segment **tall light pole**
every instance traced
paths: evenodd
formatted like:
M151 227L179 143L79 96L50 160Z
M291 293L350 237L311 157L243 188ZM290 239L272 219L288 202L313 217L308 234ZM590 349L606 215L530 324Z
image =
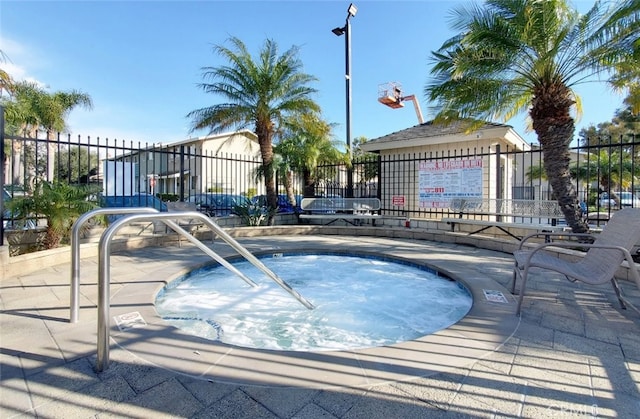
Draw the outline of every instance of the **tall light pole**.
M4 163L5 159L4 153L5 139L4 128L5 130L4 119L4 107L0 105L0 172L0 187L3 187L5 183L4 181L5 175L4 171L5 167ZM0 197L0 246L4 245L4 204L5 206L4 197L4 192ZM2 90L0 88L0 93Z
M350 162L352 158L351 139L351 59L350 18L356 15L357 11L357 7L352 3L348 6L346 21L344 27L338 27L331 30L337 36L345 35L345 72L346 94L346 146ZM347 197L353 197L353 173L352 166L349 166L347 173Z

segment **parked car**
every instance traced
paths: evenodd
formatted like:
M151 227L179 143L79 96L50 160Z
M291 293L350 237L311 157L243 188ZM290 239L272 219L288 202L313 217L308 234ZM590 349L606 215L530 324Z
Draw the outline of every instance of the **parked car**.
M10 229L25 228L29 229L36 228L37 225L35 219L28 219L20 218L20 216L15 210L13 212L7 208L7 205L13 198L7 189L3 187L3 229ZM25 196L22 194L18 196Z
M621 207L629 207L640 208L640 198L639 198L631 192L620 192L619 194Z
M620 207L629 207L640 208L640 198L639 198L631 192L617 192L616 194L619 199L619 203ZM599 206L607 208L611 207L614 208L618 206L613 196L608 194L609 193L605 192L600 195Z
M192 195L188 198L187 202L195 203L197 210L207 214L209 216L219 216L238 215L234 207L241 206L250 205L250 201L244 196L235 194L217 193L200 193Z
M102 196L99 201L101 207L125 208L136 207L143 207L154 208L162 212L168 211L166 203L161 200L155 195L144 193L121 196ZM124 215L108 215L107 219L110 224Z
M295 195L296 204L294 207L290 202L288 196L285 194L278 194L277 201L278 213L290 213L301 212L301 203L303 196L301 195ZM257 195L252 198L251 201L254 205L266 208L267 206L267 199L266 195Z
M610 198L608 193L605 192L601 194L599 198L598 203L599 206L604 208L615 207L615 200L611 198Z
M161 200L156 196L151 194L141 193L139 194L120 196L102 196L100 200L101 207L145 207L154 208L162 212L167 212L167 204Z
M4 207L3 216L3 227L6 228L8 227L11 221L12 215L10 211L6 208L6 204L11 200L11 196L5 188L3 188L3 209Z
M22 185L12 184L8 184L4 186L5 191L9 193L12 197L20 196L24 196L27 195L26 191Z
M316 195L313 203L311 209L307 206L306 210L307 210L312 214L332 214L344 212L346 209L345 205L345 201L343 197L337 194L324 194L322 195Z

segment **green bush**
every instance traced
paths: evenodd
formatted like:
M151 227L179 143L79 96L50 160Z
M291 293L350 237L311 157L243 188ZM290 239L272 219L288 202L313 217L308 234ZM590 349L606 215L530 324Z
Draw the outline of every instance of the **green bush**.
M265 209L265 208L254 204L250 202L242 205L236 205L234 208L234 213L238 215L247 226L258 226L263 225L266 221L269 214Z
M176 194L163 193L159 193L155 195L161 200L165 202L176 202L179 200L179 196Z
M16 197L6 204L8 210L14 214L18 214L25 224L26 220L42 218L46 219L46 232L41 244L47 249L59 247L61 243L69 243L72 224L83 214L99 207L96 197L101 188L97 185L73 185L60 181L38 183L31 195Z

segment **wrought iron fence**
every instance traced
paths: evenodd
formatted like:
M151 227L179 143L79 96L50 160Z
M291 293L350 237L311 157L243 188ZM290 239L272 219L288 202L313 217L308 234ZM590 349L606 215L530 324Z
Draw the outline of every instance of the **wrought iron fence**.
M386 215L419 218L435 218L450 215L448 207L427 207L421 201L421 188L425 188L424 167L427 163L432 165L443 164L453 161L482 161L482 196L487 198L549 200L556 199L545 175L542 149L532 144L528 150L505 149L498 145L471 150L413 153L401 153L379 157L377 163L372 159L362 164L370 169L377 166L377 173L368 172L365 182L375 185L376 194L381 200L381 212ZM591 212L610 212L624 206L640 206L640 138L636 134L613 138L609 137L582 139L577 146L570 147L567 157L570 161L570 175L579 201ZM346 185L346 177L337 176L319 184L322 193L329 194L343 191ZM358 185L358 170L355 165L354 185ZM344 173L346 169L341 169L331 166L334 172ZM358 191L354 189L354 196L358 196Z
M54 138L5 135L3 139L1 180L4 187L2 202L17 195L30 193L41 181L60 181L81 185L98 185L104 196L124 196L145 195L158 197L165 201L187 201L196 194L209 193L237 195L249 198L265 194L260 159L256 156L207 152L188 142L170 145L129 142L87 137L58 136ZM385 155L358 156L351 165L322 164L305 178L302 174L291 177L293 193L321 196L377 197L381 199L381 212L386 215L432 218L450 215L447 207L426 207L421 204L419 187L424 187L424 165L458 161L483 161L482 193L488 197L508 199L555 199L544 175L542 150L533 145L528 151L504 149L493 146L473 150ZM595 138L582 141L580 145L570 148L571 172L578 198L594 211L610 211L625 205L639 206L636 198L626 201L618 196L624 191L640 196L640 141L636 134L618 138ZM286 193L284 176L276 176L277 193ZM348 171L353 171L353 191L347 191ZM2 208L3 228L13 216Z
M260 160L256 157L240 154L206 152L189 145L179 145L145 144L97 138L73 138L69 136L52 141L45 138L37 138L6 136L4 145L8 151L5 160L5 186L11 192L34 189L40 181L62 181L72 184L102 184L104 195L129 195L139 193L170 195L169 199L182 200L197 192L220 192L252 195L260 191L261 183L259 175Z
M420 204L421 168L427 162L434 163L456 161L483 161L482 196L505 199L554 200L555 196L546 178L543 163L543 153L539 146L531 145L530 150L517 150L495 146L469 150L420 153L402 153L381 156L373 155L357 157L353 165L354 197L377 197L381 199L381 212L386 215L420 218L436 218L451 214L448 207L425 207ZM590 212L609 212L623 206L637 206L640 198L640 138L636 134L617 138L607 137L582 139L577 146L569 148L570 172L578 200L584 202ZM315 196L347 195L347 167L343 165L325 164L318 168L318 180L315 185ZM623 191L631 192L637 199L607 202L603 197L605 193L616 195Z

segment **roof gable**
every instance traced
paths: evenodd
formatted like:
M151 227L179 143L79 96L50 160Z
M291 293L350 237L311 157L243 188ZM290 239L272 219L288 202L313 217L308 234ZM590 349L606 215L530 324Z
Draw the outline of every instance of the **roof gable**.
M226 141L230 139L238 139L240 138L249 140L257 143L258 141L257 135L251 131L247 130L239 130L241 131L228 132L215 134L211 134L203 136L198 137L194 137L179 141L168 144L166 145L170 147L182 145L188 145L207 142L215 142Z
M435 124L432 120L424 123L365 142L361 147L364 151L375 152L382 150L397 149L416 147L483 139L500 138L516 149L529 149L529 144L513 130L512 126L498 123L486 123L472 132L466 132L466 125L461 121L448 124Z

